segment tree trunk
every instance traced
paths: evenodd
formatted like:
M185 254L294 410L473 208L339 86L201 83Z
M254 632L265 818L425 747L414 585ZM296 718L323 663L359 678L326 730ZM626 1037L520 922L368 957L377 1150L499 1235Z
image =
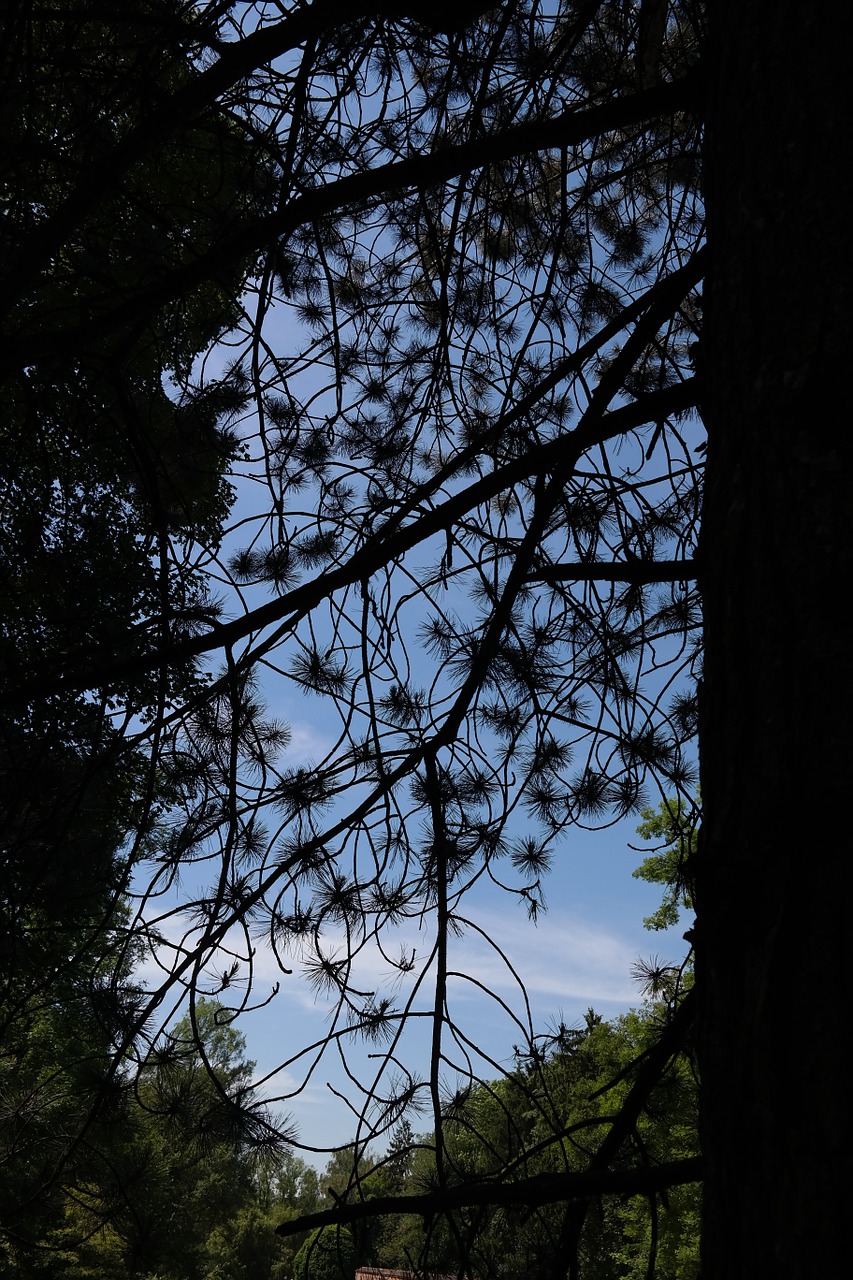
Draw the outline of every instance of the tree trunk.
M851 628L845 612L851 574L853 430L846 392L852 358L849 321L850 162L842 109L849 77L849 21L847 4L806 5L784 0L724 0L710 6L716 28L711 41L706 179L710 257L702 364L709 467L704 533L707 662L702 707L702 785L706 818L699 866L697 952L706 1180L703 1255L703 1280L828 1277L842 1274L849 1255L846 1188L843 1174L850 1067L842 1050L842 993L847 988L843 857L850 840Z

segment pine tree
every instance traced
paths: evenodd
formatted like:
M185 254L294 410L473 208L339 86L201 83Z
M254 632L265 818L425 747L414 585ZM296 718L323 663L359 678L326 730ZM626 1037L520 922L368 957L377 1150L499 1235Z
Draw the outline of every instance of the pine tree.
M839 1020L846 933L833 853L849 789L844 745L852 689L844 664L844 592L851 556L847 523L850 438L842 424L847 396L841 380L850 322L842 282L849 241L843 212L850 197L850 171L834 163L842 126L835 105L846 74L838 42L849 30L849 14L839 5L815 14L759 4L717 6L709 83L708 236L716 247L707 283L708 319L702 342L708 392L703 408L709 431L705 525L706 681L702 704L702 791L705 814L697 886L699 936L697 946L706 1167L703 1266L709 1275L826 1276L843 1265L844 1248L839 1175L846 1161L846 1065ZM804 1017L815 1033L805 1053L791 1043L791 1018Z

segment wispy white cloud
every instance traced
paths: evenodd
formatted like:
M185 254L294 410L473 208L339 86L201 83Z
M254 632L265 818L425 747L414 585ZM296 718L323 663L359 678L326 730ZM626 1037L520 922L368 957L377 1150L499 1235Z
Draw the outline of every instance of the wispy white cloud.
M609 1016L639 1002L629 972L643 941L642 929L597 921L564 907L555 907L534 924L509 901L504 909L497 899L478 901L473 894L466 908L475 926L449 938L448 966L455 975L448 983L449 1014L462 1034L457 1039L449 1028L445 1035L446 1077L451 1088L455 1073L470 1069L485 1079L513 1066L513 1046L547 1029L558 1018L578 1024L588 1005ZM355 1115L344 1099L360 1110L379 1069L382 1046L363 1042L357 1032L332 1041L320 1052L330 1030L340 1031L352 1017L346 1010L336 1022L328 995L316 996L295 949L281 954L281 965L264 938L252 938L252 1002L263 1002L279 983L279 992L266 1006L246 1013L238 1024L247 1038L247 1055L258 1062L256 1078L274 1113L296 1124L301 1140L327 1149L354 1132ZM389 996L393 1009L402 1009L417 975L424 977L413 1008L428 1016L433 1000L433 973L423 971L433 953L435 916L422 923L412 919L383 937L383 953L372 939L353 958L351 981L355 989ZM414 1018L393 1049L396 1062L422 1080L428 1076L431 1045L430 1018ZM236 930L225 949L213 958L208 973L223 972L230 959L228 952L245 954L246 936ZM345 933L328 931L321 940L325 955L339 959L346 955ZM244 993L248 971L245 959L229 990L219 997L226 1003L237 1003ZM403 953L415 956L413 972L402 976L385 957L398 958ZM173 959L182 940L177 918L162 961ZM151 981L162 980L162 971L149 959L141 973ZM352 1075L362 1082L362 1090L353 1085Z
M519 979L530 996L624 1004L637 1000L628 975L636 951L632 941L565 911L550 912L535 925L512 910L505 912L487 911L479 914L476 921L483 933L468 932L463 939L450 943L450 962L454 969L477 980L496 993L518 990Z
M448 968L456 975L450 982L454 1001L482 1000L489 991L515 1006L524 991L535 1006L554 1009L563 1002L627 1007L638 999L629 974L638 951L638 939L561 909L549 912L535 925L510 906L505 912L489 906L472 913L473 925L448 941ZM413 920L383 936L381 948L372 938L350 955L349 983L360 990L389 996L398 1006L434 952L434 919L428 919L421 927ZM275 1001L305 1014L325 1016L332 1002L310 983L298 948L275 955L265 938L252 938L251 973L255 997L263 1000L278 986ZM177 916L167 923L158 961L150 954L137 970L137 979L152 987L158 986L189 941ZM231 983L235 993L242 989L249 977L246 935L236 929L205 969L211 990L235 957L244 957ZM347 960L348 947L344 931L328 932L319 939L324 956L335 961ZM412 969L404 974L391 962L404 956L412 960ZM421 995L428 1002L431 983L428 976Z
M323 760L331 753L335 744L332 737L306 721L298 719L286 719L291 735L288 746L282 754L281 763L286 769L316 763Z
M520 913L490 909L477 913L477 927L449 939L448 967L453 975L447 986L452 1018L476 1040L481 1036L497 1049L499 1042L507 1051L519 1036L519 1022L533 1032L542 1032L550 1021L564 1013L575 1019L588 1005L612 1014L639 1001L629 973L637 954L637 941L566 911L551 912L535 926ZM433 932L410 923L383 940L385 955L398 956L401 950L416 957L412 973L400 975L371 941L354 958L348 980L363 993L372 991L390 998L393 1009L404 1007L413 984L433 955ZM292 975L283 975L270 950L259 945L254 962L257 989L281 981L280 993L270 1006L269 1019L289 1009L290 1028L308 1040L322 1038L333 1004L328 994L316 995L295 955L292 960ZM326 934L322 940L324 955L339 960L347 954L343 935ZM433 997L432 973L426 973L413 1007L423 1013L431 1008Z

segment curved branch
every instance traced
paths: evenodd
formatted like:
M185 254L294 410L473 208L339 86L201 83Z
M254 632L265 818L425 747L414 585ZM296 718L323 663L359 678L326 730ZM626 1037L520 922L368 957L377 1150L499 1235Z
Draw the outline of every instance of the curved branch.
M177 121L182 129L215 105L222 94L284 55L340 25L380 17L416 17L417 3L370 0L352 3L347 0L315 0L310 6L301 7L280 21L258 29L236 41L219 44L217 61L175 92L163 98L155 110L116 145L110 154L99 156L82 169L76 187L58 209L30 234L25 248L2 284L8 305L49 262L57 248L91 211L121 189L122 180L132 167L175 132Z
M682 1049L693 1027L696 1011L696 993L694 988L685 994L656 1043L644 1056L636 1078L610 1129L590 1162L589 1173L603 1175L618 1155L625 1142L633 1132L652 1091L672 1061ZM587 1207L582 1201L568 1206L561 1231L558 1253L558 1261L566 1273L575 1265L578 1245ZM700 1180L700 1157L694 1157L698 1176L684 1181Z
M528 122L486 138L477 138L425 156L416 155L341 178L293 200L282 210L247 222L229 235L218 240L191 262L167 273L156 283L134 293L115 307L113 290L99 298L86 298L85 313L59 328L21 336L7 334L4 345L4 363L11 368L67 354L123 326L144 320L159 308L219 274L222 269L307 224L352 205L392 196L409 189L432 187L487 165L530 153L572 147L607 132L635 125L680 110L697 109L699 76L695 68L684 78L580 111L569 111L551 120ZM40 268L31 258L34 251L26 253L3 284L6 297L31 286L33 272ZM42 257L53 252L57 241L52 234L48 245L40 250ZM33 233L31 239L35 243L41 233Z
M511 486L580 458L588 449L655 419L665 408L671 413L693 407L696 397L695 378L602 415L596 414L591 422L582 419L575 430L547 442L491 472L400 529L393 515L388 523L395 525L390 535L383 526L347 562L228 622L217 624L204 634L175 644L170 654L151 652L118 662L112 652L87 655L75 674L72 656L66 658L63 675L53 680L44 672L35 682L16 680L14 696L23 701L35 686L41 694L52 687L79 690L106 685L116 679L139 675L166 661L170 666L232 644L263 628L307 612L332 593L371 577L381 566L447 528L477 506L492 499Z

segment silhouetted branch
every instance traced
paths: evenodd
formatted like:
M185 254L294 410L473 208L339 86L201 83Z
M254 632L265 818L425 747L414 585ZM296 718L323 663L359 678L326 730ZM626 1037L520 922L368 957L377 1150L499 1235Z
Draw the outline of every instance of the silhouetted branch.
M699 572L697 562L690 560L657 562L638 559L634 561L617 563L557 564L543 567L530 573L527 580L533 582L625 582L636 585L688 581L696 580Z
M392 513L386 525L394 531L388 537L385 524L348 561L229 622L214 625L208 632L177 643L167 652L160 651L117 662L112 653L81 656L86 665L75 674L75 655L68 654L63 664L63 675L57 678L43 671L38 678L39 692L51 688L84 689L155 669L164 662L174 664L234 643L271 624L303 614L328 594L371 577L379 568L460 520L466 513L522 481L579 459L586 450L642 425L691 408L696 404L697 379L688 379L607 413L596 412L582 418L576 428L497 468L401 529L399 513ZM654 296L644 312L638 346L646 333L653 333L668 312L701 277L705 257L700 251L684 266L661 281L650 291ZM405 509L412 511L437 488L435 480L416 490ZM11 695L19 700L27 695L28 681L19 678ZM615 389L619 379L611 376L609 380Z
M575 1173L571 1172L538 1175L512 1183L480 1182L417 1195L378 1197L353 1204L341 1202L333 1209L307 1215L280 1224L275 1230L282 1236L294 1235L326 1226L339 1226L383 1215L413 1214L429 1219L439 1214L479 1206L514 1206L532 1208L557 1202L582 1200L608 1194L631 1195L647 1195L673 1186L700 1181L702 1176L702 1157L692 1157L646 1168Z
M365 201L383 199L409 189L432 187L480 168L528 153L573 147L605 131L627 128L663 114L698 108L699 73L693 70L684 78L583 110L566 112L552 120L532 122L422 156L414 156L342 177L289 202L282 211L250 221L220 239L190 262L166 273L159 282L132 293L116 307L114 292L86 299L85 311L69 323L51 331L41 328L36 334L9 334L4 341L3 364L8 368L37 363L44 358L65 357L123 326L138 324L171 300L182 296L263 245L272 244L302 226ZM39 263L28 261L30 251L26 251L3 284L8 297L31 285ZM51 251L47 246L41 253L47 257Z

